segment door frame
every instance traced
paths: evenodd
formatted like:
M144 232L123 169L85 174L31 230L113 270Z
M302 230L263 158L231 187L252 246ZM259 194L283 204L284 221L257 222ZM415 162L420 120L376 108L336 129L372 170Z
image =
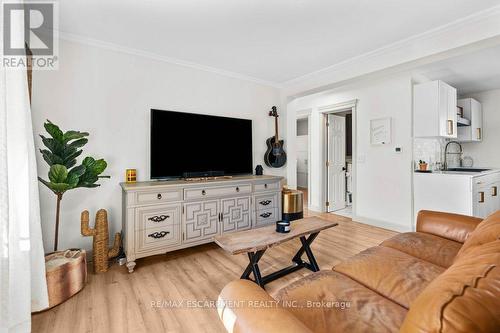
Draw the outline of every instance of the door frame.
M318 110L321 114L322 128L320 135L320 143L323 147L321 157L320 165L322 169L320 183L322 188L321 191L322 198L321 203L322 212L328 212L328 208L326 205L328 198L328 169L326 165L328 153L327 136L326 126L328 114L345 112L350 110L352 113L352 186L353 190L352 197L352 216L356 217L357 207L357 147L357 104L358 100L354 99L346 102L332 104L319 107Z
M312 195L311 194L313 185L312 184L311 170L312 172L311 165L311 153L312 149L311 137L312 125L311 123L312 117L311 117L313 110L312 108L302 109L295 112L295 127L294 125L295 130L294 134L296 137L296 124L298 119L308 119L308 137L309 135L308 142L308 159L307 170L308 178L307 176L308 188L307 186L308 196ZM307 203L307 208L310 209L311 205L311 200L309 199ZM297 174L297 165L295 165L295 174ZM295 187L297 189L297 183Z

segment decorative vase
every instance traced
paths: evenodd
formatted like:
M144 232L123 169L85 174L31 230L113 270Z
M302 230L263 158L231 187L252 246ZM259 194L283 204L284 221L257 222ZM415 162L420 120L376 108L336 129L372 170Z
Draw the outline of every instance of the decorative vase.
M64 302L84 288L87 280L87 270L86 251L82 249L69 249L69 250L50 253L45 256L46 275L49 304L49 309Z
M426 171L427 169L428 164L426 163L420 163L419 166L419 170L422 171Z

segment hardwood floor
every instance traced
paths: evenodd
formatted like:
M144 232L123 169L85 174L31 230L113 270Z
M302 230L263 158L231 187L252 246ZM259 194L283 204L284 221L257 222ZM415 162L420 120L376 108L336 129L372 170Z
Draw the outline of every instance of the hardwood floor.
M238 279L247 263L247 256L243 255L231 256L213 243L157 256L138 260L135 272L129 275L125 266L114 265L107 273L97 275L89 272L88 285L78 294L66 302L50 310L32 316L32 332L62 332L66 333L93 332L225 332L214 307L194 308L194 301L215 301L222 288L231 280ZM321 270L327 270L347 258L396 234L395 232L354 222L347 218L326 213L305 212L307 216L315 215L339 222L338 226L321 232L312 247ZM289 260L299 246L299 240L287 242L267 251L260 262L261 272L265 274L290 264ZM266 290L271 294L291 282L312 273L308 270L301 270L266 285ZM166 304L170 302L184 302L181 304Z

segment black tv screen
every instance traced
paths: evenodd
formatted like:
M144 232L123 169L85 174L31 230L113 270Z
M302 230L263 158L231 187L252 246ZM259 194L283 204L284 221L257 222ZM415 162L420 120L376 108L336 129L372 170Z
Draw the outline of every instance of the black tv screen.
M222 172L226 175L251 174L253 170L252 141L252 120L233 118L151 109L150 175L152 179L181 178L187 173Z

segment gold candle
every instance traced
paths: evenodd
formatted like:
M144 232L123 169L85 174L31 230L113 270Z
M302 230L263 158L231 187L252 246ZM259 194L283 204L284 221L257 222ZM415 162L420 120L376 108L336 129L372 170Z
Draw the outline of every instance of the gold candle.
M131 183L136 182L136 169L126 169L126 181L127 183Z

